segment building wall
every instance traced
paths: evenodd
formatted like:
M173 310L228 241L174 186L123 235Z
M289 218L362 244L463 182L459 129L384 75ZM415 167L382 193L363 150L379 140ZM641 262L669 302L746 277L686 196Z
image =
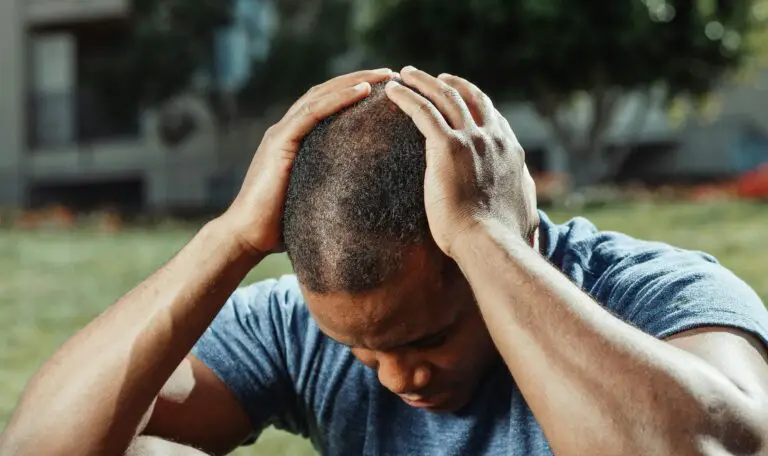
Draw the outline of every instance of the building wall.
M0 204L23 204L30 186L51 184L56 182L81 183L102 179L123 179L129 176L139 176L145 184L145 207L156 210L178 207L192 208L225 201L235 192L266 127L280 117L270 114L261 119L249 119L234 128L217 131L207 109L193 101L190 109L201 122L198 131L180 146L170 149L159 141L156 134L157 118L151 113L143 114L140 131L134 137L108 138L84 144L68 140L66 116L55 116L56 106L48 106L61 125L55 128L43 125L38 130L53 139L52 144L27 147L29 116L27 94L64 91L73 84L64 72L44 68L40 76L29 72L36 63L43 66L56 64L65 69L72 65L71 46L66 45L67 25L125 16L128 12L129 0L0 0L0 97ZM629 141L653 142L661 137L691 142L688 150L696 150L697 164L713 163L723 158L713 146L713 140L696 134L688 137L668 124L664 110L657 106L650 109L640 131L636 132L635 117L640 99L633 99L622 105L615 116L616 121L609 133L610 142L618 144ZM546 167L552 171L565 171L567 164L565 153L553 138L548 126L527 103L504 105L502 109L526 150L544 151ZM768 71L757 73L751 81L732 84L721 91L723 115L741 114L768 130ZM243 62L221 62L232 86L236 87L243 76ZM52 24L63 35L59 41L37 41L32 38L35 27L45 26L50 32ZM677 162L672 154L662 166L674 172L691 171L691 161ZM243 37L235 33L241 60L258 53L256 48L244 47ZM589 117L583 106L575 108L571 118L577 123ZM225 38L219 44L231 46ZM750 149L753 155L760 151Z
M141 181L143 206L153 210L205 207L209 199L207 183L217 168L216 133L209 112L193 97L182 97L174 109L191 113L197 123L197 130L180 144L170 147L160 140L158 132L159 115L150 111L137 114L138 129L118 132L109 129L96 136L84 134L83 129L87 122L99 122L98 107L83 104L81 98L89 89L81 85L78 75L85 51L78 41L83 34L109 27L128 12L126 0L0 0L0 92L0 183L0 205L23 205L29 201L24 197L33 193L55 199L57 186L63 190L90 185L102 185L106 182ZM115 34L107 36L95 39L110 39Z
M0 73L0 205L17 205L25 201L23 163L25 120L23 112L25 85L24 71L25 63L23 50L25 45L24 28L21 21L23 0L1 0L0 5Z
M129 11L129 0L15 0L24 6L22 13L23 20L27 25L35 26L74 21L95 20L103 18L125 16Z

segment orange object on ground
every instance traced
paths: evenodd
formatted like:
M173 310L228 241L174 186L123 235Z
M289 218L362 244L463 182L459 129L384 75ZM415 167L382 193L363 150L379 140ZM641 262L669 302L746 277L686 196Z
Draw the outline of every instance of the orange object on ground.
M753 170L746 173L739 177L737 183L738 195L745 198L760 199L764 199L768 200L768 163L764 163L764 164Z

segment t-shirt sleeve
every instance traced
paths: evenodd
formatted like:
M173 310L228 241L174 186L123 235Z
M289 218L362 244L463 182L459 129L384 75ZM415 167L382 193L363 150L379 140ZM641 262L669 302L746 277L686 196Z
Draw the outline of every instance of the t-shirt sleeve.
M752 288L709 255L673 248L659 247L630 255L618 262L601 277L593 294L615 314L645 332L658 338L664 338L687 330L705 326L727 327L742 330L758 338L768 347L768 311L760 298Z
M254 431L247 443L253 442L265 428L271 425L299 434L305 433L301 415L296 410L296 397L290 376L286 353L287 338L285 329L294 314L293 303L279 298L280 285L278 280L268 280L239 289L233 293L215 319L193 348L192 354L209 367L228 387L238 399L252 422Z

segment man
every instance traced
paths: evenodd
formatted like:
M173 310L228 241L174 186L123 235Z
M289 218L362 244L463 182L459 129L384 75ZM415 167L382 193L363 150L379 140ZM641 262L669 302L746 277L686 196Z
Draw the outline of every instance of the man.
M205 226L175 258L66 343L31 381L0 443L0 455L122 454L130 445L132 454L221 454L255 438L269 424L309 437L323 454L441 454L680 455L765 454L768 446L768 314L754 291L707 255L598 231L583 218L558 226L535 208L533 187L512 129L478 88L454 75L431 76L407 66L396 81L388 70L361 72L339 77L309 91L265 136L237 198L225 214ZM269 253L281 250L284 242L297 274L234 291L247 272Z

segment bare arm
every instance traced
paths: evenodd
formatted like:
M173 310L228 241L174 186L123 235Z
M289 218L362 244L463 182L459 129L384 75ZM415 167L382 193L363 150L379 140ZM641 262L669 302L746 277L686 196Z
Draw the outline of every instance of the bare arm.
M557 454L759 454L767 449L768 367L757 348L747 344L721 343L724 352L709 359L731 359L730 370L739 377L737 384L704 358L648 335L615 318L574 285L517 235L496 224L471 232L456 247L455 257L475 292L482 313L497 347ZM694 350L704 340L688 337L687 346Z
M117 455L125 452L147 420L143 420L165 383L172 391L182 383L168 379L250 269L262 259L265 253L280 250L282 209L294 158L302 139L321 120L370 94L370 83L390 78L391 70L359 71L339 77L313 88L293 105L282 120L268 130L255 156L240 192L226 214L207 224L176 257L64 344L30 381L9 425L0 437L0 455ZM194 386L177 390L184 398L161 394L151 414L146 431L164 434L173 440L200 441L217 451L223 451L243 436L243 413L208 369L189 358L189 365L183 363L177 372L183 380L185 365L190 366ZM202 437L190 433L183 423L196 425L191 430L206 430ZM188 414L197 415L198 421L190 420ZM240 423L231 429L229 423Z
M149 443L151 448L161 448L164 441L171 441L191 447L211 455L221 455L228 454L239 446L251 434L253 427L243 407L235 396L209 367L192 355L188 355L161 390L140 428L143 437L141 446L146 447ZM164 455L164 451L151 454Z
M127 456L209 456L208 454L194 448L186 446L170 441L154 437L141 436L135 439L124 455Z
M387 95L410 116L426 138L425 208L432 236L439 248L457 262L472 287L492 338L556 454L765 454L768 450L768 367L758 348L748 343L746 334L730 334L718 327L706 334L688 334L669 342L660 341L622 322L596 303L543 258L530 245L537 221L534 186L525 166L523 152L510 127L483 92L463 78L447 75L436 78L410 67L400 71L404 82L424 95L390 81ZM727 349L712 350L714 339L727 343Z
M31 380L9 425L3 434L2 453L19 455L46 454L122 454L137 432L140 421L161 388L255 262L229 233L228 225L223 220L215 220L207 225L166 265L129 293L61 347Z

